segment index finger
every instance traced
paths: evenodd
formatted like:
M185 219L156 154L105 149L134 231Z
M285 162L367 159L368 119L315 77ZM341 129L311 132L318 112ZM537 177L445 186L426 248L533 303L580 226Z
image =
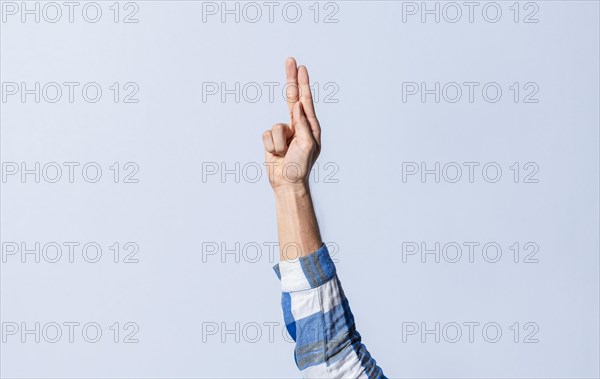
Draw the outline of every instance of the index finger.
M298 76L298 70L296 60L292 57L287 58L285 63L286 75L286 99L291 119L293 112L294 104L299 101Z
M320 131L321 133L320 125L316 116L314 106L312 95L310 87L310 81L307 68L303 65L298 68L298 78L300 94L300 102L302 103L305 114L308 121L310 125L314 135L318 143L320 143Z

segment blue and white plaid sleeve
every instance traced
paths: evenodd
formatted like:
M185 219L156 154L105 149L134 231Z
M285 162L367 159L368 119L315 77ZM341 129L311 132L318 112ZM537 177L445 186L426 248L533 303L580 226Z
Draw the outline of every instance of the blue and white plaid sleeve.
M354 318L337 276L336 268L324 243L317 251L293 261L282 261L273 268L281 281L283 315L287 330L296 343L294 354L296 363L304 378L385 378L381 369L362 343L360 334L356 331Z

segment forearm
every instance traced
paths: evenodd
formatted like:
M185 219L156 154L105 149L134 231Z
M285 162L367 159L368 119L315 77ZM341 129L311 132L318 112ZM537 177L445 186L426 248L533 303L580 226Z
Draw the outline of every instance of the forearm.
M280 261L293 260L301 257L306 256L315 251L322 245L322 241L308 184L303 185L291 186L275 189L275 194L277 214L278 233L280 250Z
M319 249L296 260L282 260L274 269L280 278L283 292L282 297L282 308L286 327L295 344L295 360L303 378L357 378L382 379L386 377L363 343L360 335L356 329L354 318L337 275L335 266L326 247L323 243Z
M296 363L304 378L384 378L383 373L362 343L360 334L356 330L352 313L337 276L335 266L326 247L322 242L309 189L307 185L296 187L275 188L281 261L276 270L282 281L283 294L282 305L286 327L296 343L295 352Z
M354 318L336 273L336 268L326 246L322 241L308 184L308 176L321 150L321 128L314 111L314 106L311 95L308 73L305 67L297 68L295 60L289 58L286 62L287 82L289 86L288 109L292 118L289 125L279 123L263 133L262 138L265 148L265 164L270 167L269 180L275 194L280 252L280 263L273 268L281 281L282 292L282 309L287 330L295 342L295 362L305 378L384 378L383 373L362 343L354 324Z

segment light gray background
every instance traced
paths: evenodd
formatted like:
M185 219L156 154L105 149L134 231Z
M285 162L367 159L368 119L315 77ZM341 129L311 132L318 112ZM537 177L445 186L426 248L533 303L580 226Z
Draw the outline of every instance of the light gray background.
M20 263L17 256L1 264L1 322L99 322L104 333L100 343L86 343L78 333L75 342L20 342L17 335L0 345L2 377L297 377L291 345L282 336L279 286L266 247L257 263L216 255L202 261L202 242L258 244L277 240L273 198L265 176L257 183L212 177L203 184L202 162L262 163L261 132L276 122L288 122L284 99L220 103L216 96L202 103L202 82L284 82L283 61L290 54L309 67L313 81L338 83L337 103L316 104L323 130L322 164L331 162L338 166L337 183L316 182L313 189L324 240L336 244L339 273L366 345L390 377L599 377L598 189L599 9L597 1L537 1L539 23L513 23L508 2L500 2L504 15L499 23L486 23L477 12L474 23L420 22L415 16L402 23L402 2L339 2L338 23L313 23L308 2L299 2L304 12L299 23L288 23L277 12L275 22L202 22L202 3L190 1L141 1L136 24L111 23L110 2L101 2L105 14L100 22L21 23L15 17L1 24L1 82L99 82L106 91L101 102L22 103L14 98L1 105L1 161L6 162L99 162L105 170L101 182L22 183L14 177L1 185L1 238L3 242L96 241L104 247L100 263ZM501 101L492 105L477 97L474 103L402 101L401 82L499 82L505 92ZM503 257L496 265L485 262L422 263L417 259L402 260L402 242L496 242L503 246ZM471 162L498 162L505 171L499 183L486 183L479 175L474 182L402 181L402 162ZM486 342L479 331L471 344L464 335L457 344L412 336L402 343L402 322L429 323L498 322L504 331L499 343ZM112 104L107 86L117 81L139 83L138 104ZM140 169L137 184L111 183L107 167L114 162L136 162ZM107 246L134 240L140 247L138 264L111 263ZM513 103L508 87L514 82L539 84L538 104ZM516 242L537 242L539 264L513 263L509 246ZM115 322L139 324L138 344L113 343L109 326ZM513 183L508 165L537 162L539 183ZM536 343L513 342L510 324L537 323ZM239 344L232 335L202 336L203 325L213 322L231 327L240 322ZM243 326L279 322L272 342L266 326L254 344L240 332Z

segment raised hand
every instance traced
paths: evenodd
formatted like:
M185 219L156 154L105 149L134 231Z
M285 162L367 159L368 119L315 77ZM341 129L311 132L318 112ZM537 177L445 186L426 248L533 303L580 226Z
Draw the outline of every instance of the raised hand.
M279 123L274 125L271 129L264 132L262 137L265 148L265 160L270 182L274 190L302 187L307 187L310 171L321 150L321 132L320 125L316 116L310 86L308 72L305 66L298 67L294 58L287 58L286 63L286 94L290 116L290 124Z

